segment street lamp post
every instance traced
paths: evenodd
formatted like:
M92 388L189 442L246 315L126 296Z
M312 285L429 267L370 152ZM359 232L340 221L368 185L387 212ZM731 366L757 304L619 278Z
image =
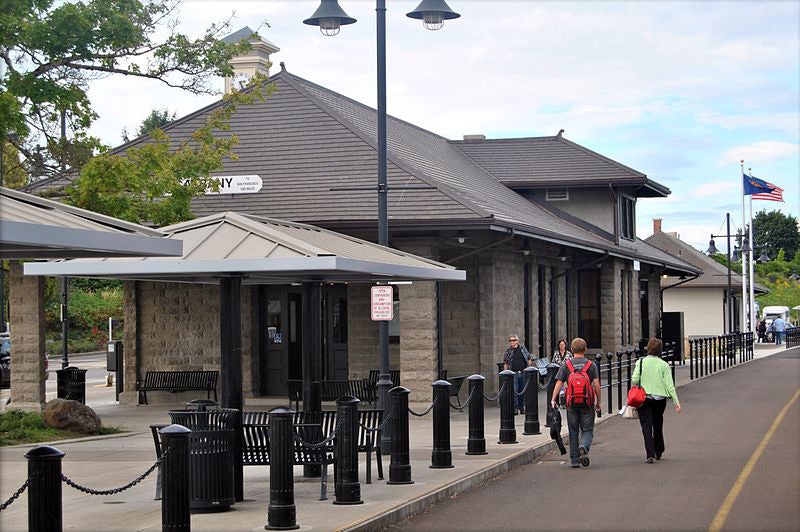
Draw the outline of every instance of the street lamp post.
M722 235L712 235L707 252L710 256L716 254L718 251L715 245L714 238L727 237L727 291L725 301L727 317L726 324L726 334L734 331L734 314L732 300L731 259L732 261L731 252L730 215L730 213L726 213L726 233Z
M377 32L377 126L378 148L378 244L385 246L389 246L388 220L387 145L386 78L386 42L385 25L386 5L385 0L376 0ZM356 19L349 17L339 5L337 0L321 0L320 6L309 19L303 20L305 24L319 26L322 35L331 36L338 34L341 26L355 23ZM392 385L389 372L389 338L387 321L379 321L379 379L377 384L379 405L388 417L389 399L388 392ZM452 11L444 0L423 0L414 11L407 13L408 17L422 20L426 29L437 30L441 28L445 20L459 18L459 14ZM390 452L390 423L382 431L380 446L383 452Z

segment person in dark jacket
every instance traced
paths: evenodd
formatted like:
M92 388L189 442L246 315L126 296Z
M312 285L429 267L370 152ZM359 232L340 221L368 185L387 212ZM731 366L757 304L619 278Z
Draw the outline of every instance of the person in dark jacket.
M506 350L504 354L504 369L514 371L515 373L514 380L516 392L521 392L524 385L524 375L523 370L528 366L533 365L533 360L530 354L525 347L520 344L518 335L512 334L508 339L510 345ZM518 395L515 393L516 401L516 408L515 413L524 414L524 394Z

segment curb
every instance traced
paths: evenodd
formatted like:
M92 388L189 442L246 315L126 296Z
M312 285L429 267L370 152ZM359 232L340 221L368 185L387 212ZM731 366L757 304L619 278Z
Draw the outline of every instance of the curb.
M146 432L122 432L120 433L90 436L62 440L50 441L3 446L0 448L5 449L11 449L32 448L43 445L48 445L67 444L110 439L129 437L144 434Z

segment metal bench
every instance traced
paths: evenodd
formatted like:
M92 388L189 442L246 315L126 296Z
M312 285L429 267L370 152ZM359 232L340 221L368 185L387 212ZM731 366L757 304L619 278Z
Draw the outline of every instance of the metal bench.
M302 399L302 380L296 379L287 379L287 385L288 399L290 403L293 402L295 403L295 411L299 410L299 403Z
M359 379L355 380L325 380L321 381L321 401L334 401L340 397L347 396L352 396L369 403L374 403L377 397L374 382L371 382L367 379Z
M148 404L147 391L167 391L173 393L185 391L206 391L208 400L213 391L215 402L217 398L216 388L219 372L215 370L211 371L201 370L190 370L186 371L147 371L144 380L136 383L139 394L139 403Z

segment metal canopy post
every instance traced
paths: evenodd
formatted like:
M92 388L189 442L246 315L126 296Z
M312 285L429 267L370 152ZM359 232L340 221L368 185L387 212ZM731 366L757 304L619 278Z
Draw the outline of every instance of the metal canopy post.
M322 328L321 295L322 286L318 283L304 283L302 306L302 314L303 318L302 331L302 377L303 411L322 411L320 394L316 392L314 383L321 380L321 371L322 350L321 334Z
M244 484L242 454L241 425L241 413L243 406L241 353L241 294L242 278L237 276L220 279L219 291L220 297L220 336L221 360L220 364L221 382L221 407L239 410L234 433L234 474L235 498L237 502L243 500L243 488Z

